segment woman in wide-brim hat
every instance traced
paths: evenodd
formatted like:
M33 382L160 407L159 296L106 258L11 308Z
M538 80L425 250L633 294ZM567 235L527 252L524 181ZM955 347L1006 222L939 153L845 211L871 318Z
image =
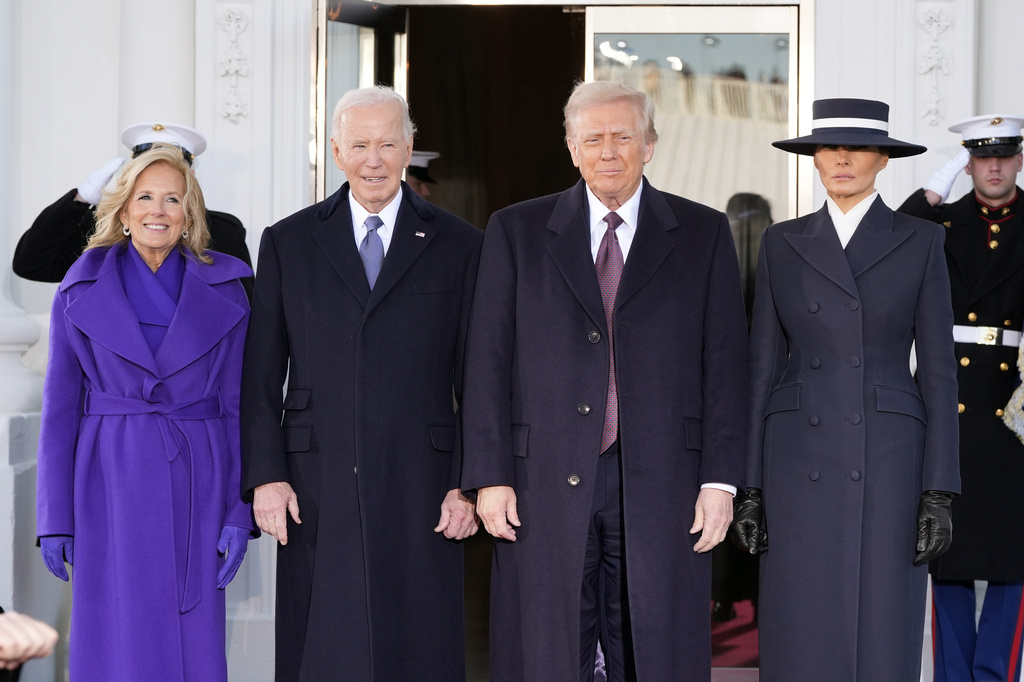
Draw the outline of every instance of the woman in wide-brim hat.
M829 199L817 213L767 227L761 241L751 335L752 408L748 490L738 497L732 537L744 550L762 554L759 603L761 682L807 680L874 682L918 680L929 560L946 550L950 541L949 500L959 492L956 377L951 330L953 322L941 226L892 212L874 190L875 178L891 158L920 154L925 148L892 138L887 133L888 105L870 100L834 99L815 102L812 134L774 143L778 149L812 156ZM916 347L917 377L910 370L912 347Z

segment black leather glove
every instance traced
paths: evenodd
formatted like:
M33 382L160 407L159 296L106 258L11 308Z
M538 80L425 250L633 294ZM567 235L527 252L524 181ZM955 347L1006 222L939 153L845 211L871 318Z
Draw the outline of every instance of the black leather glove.
M764 552L768 549L764 519L764 512L761 489L757 488L750 488L745 491L737 494L734 500L734 518L728 530L728 535L732 541L740 550L756 555Z
M954 496L951 492L930 490L923 492L919 503L916 554L913 564L918 566L938 557L950 548L952 537L951 503Z

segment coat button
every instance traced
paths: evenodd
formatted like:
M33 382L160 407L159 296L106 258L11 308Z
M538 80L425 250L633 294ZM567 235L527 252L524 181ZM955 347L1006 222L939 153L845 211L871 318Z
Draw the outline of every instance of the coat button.
M859 481L861 478L861 472L854 470L849 475L850 478L854 481Z
M967 316L968 321L973 322L977 321L977 314L973 312L969 312Z
M1000 228L998 224L994 224L990 226L990 230L993 234L997 234L1000 232Z
M989 243L989 248L992 250L998 249L999 244L998 240L992 239Z
M1004 320L1004 326L1009 327L1007 328L1012 327L1012 321L1008 319L1006 320Z
M855 300L852 300L849 305L850 309L853 311L857 311L859 308L859 301Z
M820 307L818 303L816 302L810 302L808 306L808 308L809 312L813 313L817 313L819 311Z
M583 403L579 405L577 409L578 409L579 414L585 416L589 414L591 410L591 405Z
M580 483L580 478L577 474L573 474L568 477L567 481L570 486L575 487Z
M1004 410L1000 408L995 411L995 415L1000 418L1004 416Z
M809 480L813 481L817 481L820 477L820 473L817 471L811 471L808 476Z
M856 368L860 367L861 363L861 361L859 357L855 356L853 357L852 357L850 361L850 365L855 368Z
M960 359L959 363L962 367L966 367L970 365L970 360L969 358L965 356Z
M1005 371L1004 372L1009 370L1009 364L1004 362L1002 363L1001 363L999 367L1001 371Z
M962 403L958 403L958 413L962 413L964 412L966 408L964 404Z
M850 418L850 422L855 425L859 425L860 424L862 419L860 414L853 414Z
M820 421L819 417L816 415L812 415L809 419L809 423L811 426L815 426L819 425Z
M601 334L597 331L591 331L588 336L588 340L593 344L597 343L602 339Z
M812 358L809 364L812 369L817 369L821 366L821 362L819 358Z

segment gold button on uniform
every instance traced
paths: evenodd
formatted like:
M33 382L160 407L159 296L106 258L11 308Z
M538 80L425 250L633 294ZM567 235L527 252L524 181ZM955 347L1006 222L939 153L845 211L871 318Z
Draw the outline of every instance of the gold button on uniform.
M1009 364L1004 362L1000 364L1000 370L1005 372L1009 370Z
M997 234L1001 231L999 225L994 224L990 226L990 230L993 234Z
M998 241L993 239L989 243L989 248L992 250L997 249L999 245Z
M997 409L995 413L997 417L1003 417L1004 414L1004 410L1000 408L1001 409Z
M960 365L964 367L970 366L969 365L971 360L967 357L962 357L960 360Z
M973 322L977 321L977 314L973 312L970 312L967 317L969 321Z
M964 404L962 403L958 403L958 413L963 413L966 409Z
M1008 320L1004 320L1004 326L1009 327L1011 327L1012 323L1011 320L1007 319Z

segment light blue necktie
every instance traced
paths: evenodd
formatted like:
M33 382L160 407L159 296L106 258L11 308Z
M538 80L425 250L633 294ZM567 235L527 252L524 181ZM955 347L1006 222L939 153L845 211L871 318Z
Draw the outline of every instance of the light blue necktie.
M381 218L376 215L369 215L364 224L368 232L360 245L359 251L370 288L372 290L382 266L384 255L383 243L377 231L383 224Z

